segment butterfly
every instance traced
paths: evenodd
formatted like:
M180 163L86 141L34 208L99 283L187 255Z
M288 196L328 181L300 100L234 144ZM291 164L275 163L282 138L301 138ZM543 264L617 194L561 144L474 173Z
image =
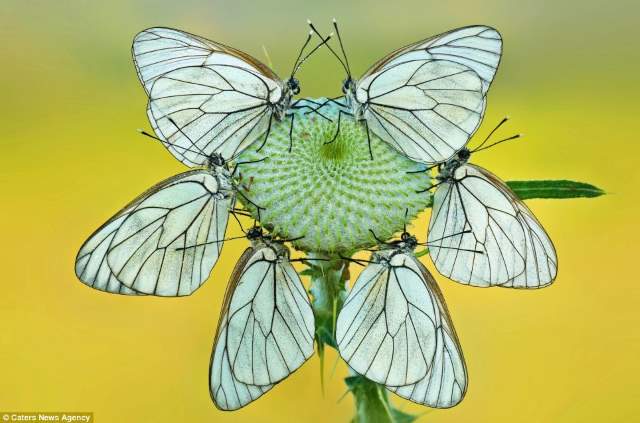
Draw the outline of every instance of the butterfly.
M381 249L373 253L369 263L360 274L348 295L339 314L336 325L336 338L340 354L352 369L369 379L384 386L402 397L421 404L439 408L452 407L461 401L465 394L467 385L467 371L459 342L442 295L432 276L416 257L413 251L418 244L415 237L405 231L399 240L381 244Z
M438 271L443 275L461 283L484 287L496 285L517 288L539 288L551 284L557 275L557 255L552 242L542 226L529 209L504 182L484 168L468 162L472 152L464 147L456 156L439 167L428 232L429 253Z
M77 277L88 286L107 292L129 295L185 296L191 294L204 283L218 259L222 248L229 215L234 208L237 191L234 187L233 176L221 155L212 155L205 168L190 170L162 181L135 199L93 233L80 249L76 258L75 269Z
M334 25L344 60L328 45L327 46L340 62L348 75L342 86L345 101L355 119L364 122L368 135L372 132L409 159L426 164L436 164L448 159L464 146L475 132L482 119L486 105L486 95L500 62L502 46L501 36L497 30L487 26L470 26L457 29L414 43L391 52L371 66L359 80L353 78L335 18Z
M135 36L132 47L133 59L138 76L149 98L147 114L154 131L169 151L184 164L193 167L207 164L205 158L218 153L226 162L234 159L245 149L264 134L265 143L274 120L282 120L293 105L293 96L300 92L300 83L294 76L304 61L326 41L328 37L303 58L302 55L311 38L311 34L307 37L288 79L282 80L267 66L249 55L226 45L175 29L156 27L142 31Z
M210 394L215 405L221 410L236 410L255 400L302 365L314 352L314 315L305 289L291 262L289 251L283 242L263 233L261 227L253 227L246 234L252 245L245 250L235 267L228 285L214 343L210 365Z

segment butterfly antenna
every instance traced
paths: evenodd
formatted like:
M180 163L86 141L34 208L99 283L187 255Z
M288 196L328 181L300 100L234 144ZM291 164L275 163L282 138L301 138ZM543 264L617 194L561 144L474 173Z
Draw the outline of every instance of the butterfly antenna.
M208 157L207 155L197 151L189 149L189 148L182 146L163 140L158 137L153 135L142 129L138 128L137 131L142 135L150 138L177 149L181 149L184 152L190 152L196 154L201 155L204 157Z
M501 126L509 120L509 116L505 116L490 132L480 145L479 145L471 152L474 152L481 148L491 137Z
M304 43L303 44L302 48L301 48L292 68L291 77L293 77L299 67L300 61L301 58L305 49L309 43L313 34L313 31L309 31L308 35Z
M246 236L247 232L244 228L242 224L236 214L237 213L232 210L230 212L238 224L242 232L243 232Z
M407 233L407 223L408 211L408 207L407 209L406 207L405 212L403 227L403 233Z
M477 148L472 152L478 152L490 148L507 141L520 138L524 136L524 134L515 134L515 135L499 140L482 148Z
M227 238L220 240L212 241L183 247L175 248L175 251L181 251L199 247L214 244L221 243L227 241L242 239L246 239L246 235L242 235L244 236L240 236Z
M369 233L370 231L376 241L380 244L387 244L386 242L381 240L376 236L375 232L371 229L369 229Z
M450 238L459 236L467 233L471 233L473 231L469 230L465 230L460 232L444 236L440 238L433 240L429 242L421 243L417 244L429 247L427 246L433 245L433 243L441 241Z
M342 59L329 44L326 44L326 46L337 59L340 63L349 77L351 76L349 69L345 63ZM313 32L317 35L322 39L324 39L324 38L318 31L309 19L307 22Z
M345 66L348 76L351 77L351 73L347 55L340 34L338 26L337 21L334 17L332 21L339 43L343 56L345 62Z
M199 152L199 154L203 155L203 156L207 157L209 156L203 152L191 139L190 137L186 135L173 119L172 117L167 116L167 118L171 124L175 126L178 132L180 132Z
M321 47L328 44L326 43L333 37L333 33L330 33L326 38L322 39L322 41L317 45L298 62L292 73L292 77L295 75L305 61ZM308 40L311 36L313 32L311 31L310 31Z

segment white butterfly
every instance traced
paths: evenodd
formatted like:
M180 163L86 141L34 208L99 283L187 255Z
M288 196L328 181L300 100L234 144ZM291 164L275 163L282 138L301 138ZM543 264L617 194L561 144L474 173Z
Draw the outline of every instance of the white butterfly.
M436 267L441 274L462 283L483 287L496 285L518 288L539 288L551 284L557 275L557 258L554 246L543 228L526 205L497 177L481 167L468 163L470 152L465 148L440 168L428 233L429 250Z
M299 277L289 260L289 250L279 242L262 233L261 228L253 228L247 235L253 244L243 254L235 267L228 286L214 344L210 366L210 394L216 406L223 410L234 410L242 407L258 398L297 369L314 353L314 316L308 297Z
M501 58L502 41L500 35L495 29L485 26L469 26L444 33L401 48L389 54L371 66L359 80L353 80L342 42L339 37L344 61L329 47L348 73L342 88L354 118L365 122L368 134L369 130L410 159L427 164L433 164L445 161L464 147L479 125L485 110L487 91L494 77ZM338 28L334 19L334 25L339 38Z
M433 407L444 408L453 406L462 400L467 388L467 372L459 343L443 298L433 278L426 268L418 261L413 252L417 244L416 238L404 232L400 241L383 244L382 249L372 255L371 262L361 273L350 291L337 320L336 329L336 338L341 356L356 372L377 383L384 385L397 394L412 401Z
M282 120L292 104L292 97L300 92L299 82L294 76L304 60L330 37L301 59L302 54L311 37L307 38L289 78L283 82L270 68L248 54L216 42L178 30L166 28L151 28L138 33L133 41L132 54L138 75L149 97L147 114L154 130L165 146L178 160L189 166L206 165L206 157L217 153L229 162L265 133L265 142L274 119Z
M81 248L76 259L75 273L81 281L89 286L107 292L131 295L146 294L162 296L179 296L190 295L204 283L218 259L222 247L229 215L235 204L235 193L230 172L220 156L213 156L207 168L184 172L159 183L135 199L91 235Z

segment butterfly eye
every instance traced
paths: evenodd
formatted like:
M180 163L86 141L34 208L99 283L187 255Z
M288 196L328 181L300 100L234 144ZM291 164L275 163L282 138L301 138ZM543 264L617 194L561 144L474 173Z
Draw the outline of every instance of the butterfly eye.
M348 78L344 80L342 86L342 90L343 94L347 94L351 87L351 84L352 82L350 78Z
M215 166L224 166L225 162L221 155L217 154L214 154L210 159L210 163Z
M470 157L470 152L468 149L464 148L458 152L458 157L461 161L465 161L469 159Z
M300 85L299 81L295 78L290 78L287 83L289 90L293 93L291 94L296 95L300 93Z

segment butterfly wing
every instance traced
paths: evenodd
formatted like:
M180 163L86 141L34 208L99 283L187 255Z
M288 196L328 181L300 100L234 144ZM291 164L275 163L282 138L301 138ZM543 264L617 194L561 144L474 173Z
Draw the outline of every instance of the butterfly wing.
M558 262L555 247L543 227L531 211L513 192L509 187L496 176L485 169L476 166L477 170L483 173L486 178L507 195L511 200L517 213L517 217L524 230L525 238L524 250L525 270L518 276L499 286L517 288L539 288L547 286L553 282L557 274Z
M423 265L413 256L404 255L398 259L402 259L402 266L410 269L421 276L421 280L426 286L430 302L432 306L433 323L435 327L435 350L431 360L427 375L416 383L398 387L387 387L393 392L402 397L417 403L438 408L446 408L454 406L462 400L466 392L468 377L462 351L443 297L433 277Z
M453 180L441 183L436 190L428 235L429 252L439 272L445 276L462 283L483 287L503 284L517 277L525 271L526 242L524 226L519 216L519 211L511 195L488 176L487 172L472 164L465 164L456 169Z
M480 124L486 105L485 95L497 69L501 52L501 40L498 32L489 27L478 26L458 29L411 45L395 51L371 67L357 83L355 101L361 105L366 122L374 133L410 159L429 164L441 162L447 159L466 144Z
M224 305L211 361L210 388L213 401L221 409L237 409L254 400L301 366L313 353L314 331L314 318L308 297L296 272L286 259L279 259L280 253L271 246L263 244L247 250L234 270Z
M152 28L141 32L135 37L132 50L139 77L149 96L147 115L156 133L170 152L179 160L189 166L203 165L213 153L221 154L227 161L233 159L268 129L272 116L272 106L278 103L283 97L282 83L275 73L256 59L236 49L184 32L166 28Z
M436 346L436 307L421 274L417 272L413 263L407 263L407 257L403 254L397 254L389 264L381 262L369 264L358 277L341 310L336 325L336 338L341 356L355 371L373 381L388 386L400 386L414 383L425 377L429 370Z
M430 274L412 255L397 252L388 263L374 263L367 266L360 275L346 300L338 318L336 328L336 337L341 355L355 371L408 399L435 407L447 407L459 402L466 389L466 371L460 348L441 295Z
M76 273L82 282L95 287L108 287L115 280L125 287L140 293L162 296L177 296L190 295L207 279L219 256L227 224L229 211L233 206L234 196L220 191L216 178L205 170L193 170L165 180L141 195L95 232L81 248L76 261Z
M75 269L76 274L80 281L93 288L106 292L127 295L144 295L131 289L119 282L111 270L107 262L107 255L115 234L126 216L116 216L95 232L82 246L77 256Z
M417 42L393 51L370 67L365 74L365 77L397 64L414 60L444 60L457 63L473 70L482 80L482 91L485 95L494 78L501 59L502 49L502 39L500 34L496 29L481 25L475 25L456 29Z

